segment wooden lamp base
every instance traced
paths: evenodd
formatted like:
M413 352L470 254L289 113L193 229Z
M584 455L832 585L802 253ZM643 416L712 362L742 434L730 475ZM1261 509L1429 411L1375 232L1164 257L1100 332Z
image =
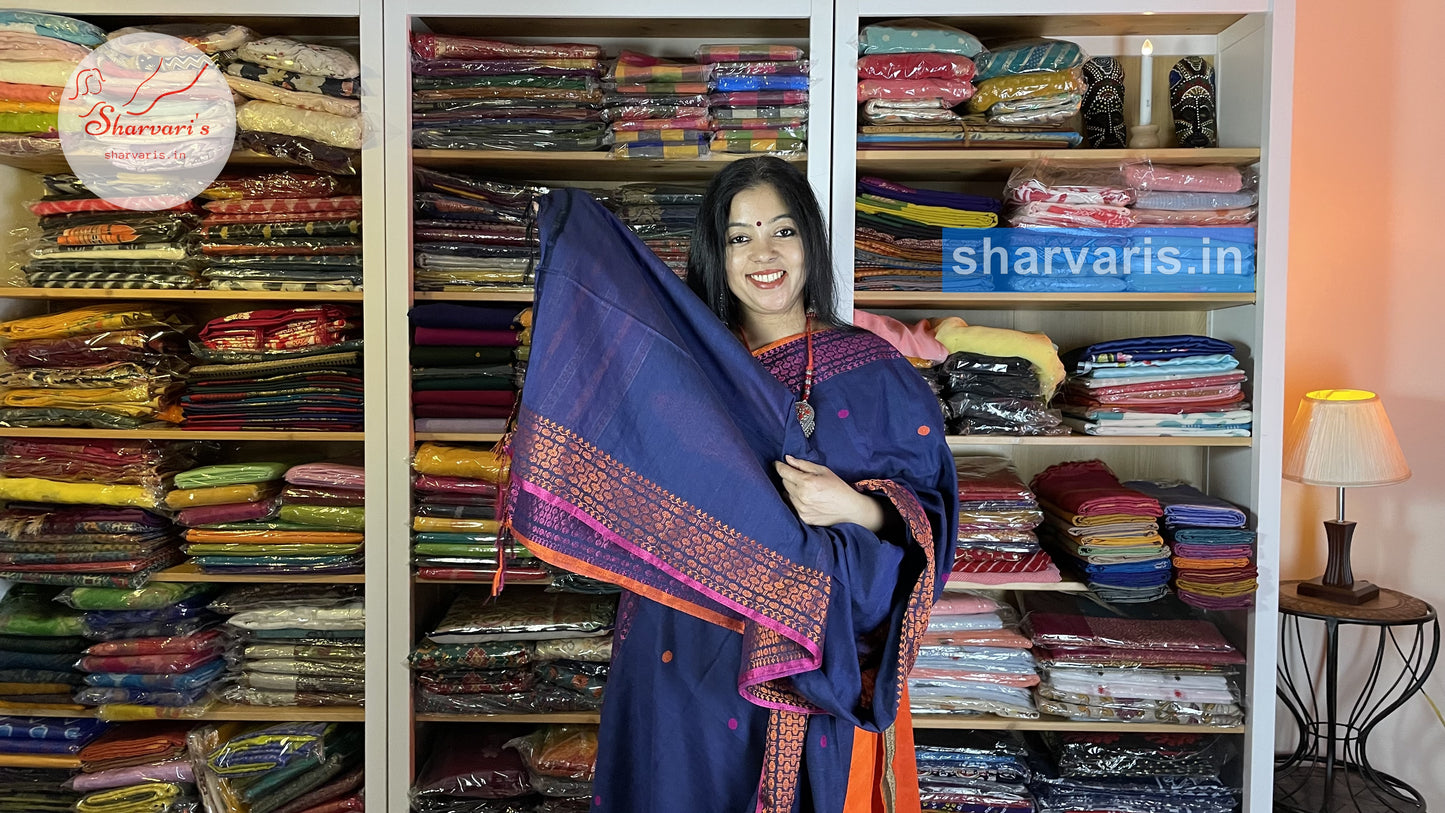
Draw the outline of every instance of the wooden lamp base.
M1352 535L1356 524L1352 521L1328 520L1324 522L1328 545L1328 555L1326 571L1322 577L1299 583L1296 588L1299 595L1350 605L1359 605L1377 598L1379 594L1379 588L1368 581L1354 581L1350 561L1350 548Z

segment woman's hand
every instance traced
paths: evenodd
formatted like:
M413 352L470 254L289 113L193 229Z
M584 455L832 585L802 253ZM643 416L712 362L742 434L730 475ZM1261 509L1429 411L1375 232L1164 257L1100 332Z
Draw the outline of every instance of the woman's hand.
M801 520L810 525L826 527L844 523L858 524L875 533L883 528L885 516L877 498L856 491L825 466L786 455L785 461L779 461L774 464L782 480L789 500Z

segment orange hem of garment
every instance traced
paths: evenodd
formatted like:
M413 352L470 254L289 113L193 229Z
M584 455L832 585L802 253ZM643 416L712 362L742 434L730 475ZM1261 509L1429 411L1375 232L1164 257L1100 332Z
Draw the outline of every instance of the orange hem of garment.
M843 813L880 813L891 810L895 813L920 813L921 806L912 723L908 694L905 688L898 714L894 722L895 738L895 751L893 764L894 784L898 794L890 807L883 798L883 780L885 752L882 734L855 729L848 783Z
M598 580L619 585L628 590L676 610L739 633L743 633L743 621L733 619L667 593L656 588L545 547L513 531L513 535L536 556L546 562Z

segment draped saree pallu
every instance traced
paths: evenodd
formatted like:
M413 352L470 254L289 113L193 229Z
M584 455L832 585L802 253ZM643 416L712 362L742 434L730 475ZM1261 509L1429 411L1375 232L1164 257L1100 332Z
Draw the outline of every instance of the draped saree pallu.
M544 561L625 587L603 717L594 810L642 813L678 810L773 813L919 809L907 723L906 680L956 539L956 478L936 401L920 377L884 340L849 327L814 332L816 433L805 438L794 412L806 362L803 336L786 338L751 354L679 279L595 201L577 190L559 190L543 199L539 222L542 245L532 360L518 418L507 501L513 535ZM821 528L802 524L786 502L772 465L786 454L824 464L860 491L885 499L894 511L879 535L851 523Z

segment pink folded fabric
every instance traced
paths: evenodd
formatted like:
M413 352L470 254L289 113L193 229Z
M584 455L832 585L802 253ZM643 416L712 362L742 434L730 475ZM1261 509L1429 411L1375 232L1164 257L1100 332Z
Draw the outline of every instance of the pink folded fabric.
M1041 498L1068 514L1081 517L1115 514L1156 517L1162 516L1163 512L1157 500L1123 486L1115 475L1102 461L1092 460L1055 464L1036 475L1031 484L1032 490Z
M861 103L873 99L943 99L956 103L968 101L974 94L975 88L972 82L965 80L933 79L879 79L869 78L858 81L857 101Z
M1047 184L1040 178L1027 178L1007 190L1008 200L1016 203L1045 202L1086 205L1127 206L1136 200L1132 189L1094 185L1069 185Z
M278 496L261 502L209 506L187 509L179 512L176 517L176 522L185 527L199 527L199 526L270 519L276 516L281 506L281 501Z
M1015 583L1045 583L1052 584L1062 581L1061 573L1053 563L1049 562L1044 569L1030 572L990 572L972 571L951 573L946 582L954 584L997 585Z
M414 343L418 345L431 346L513 347L518 345L518 331L502 330L451 328L417 327L414 331Z
M1189 211L1157 210L1133 208L1136 221L1139 225L1214 226L1238 225L1253 222L1257 213L1253 207L1200 210Z
M91 52L90 48L53 37L18 31L0 31L0 60L9 61L58 61L79 63Z
M418 405L429 404L446 404L500 406L509 408L516 402L517 392L510 390L433 390L413 392L413 403Z
M940 617L988 613L998 609L1000 605L996 600L980 595L965 593L944 594L935 604L930 615L934 617Z
M172 761L150 765L144 765L79 774L71 778L68 784L71 789L85 793L108 789L142 784L148 782L168 782L191 783L195 781L193 767L188 761Z
M1030 202L1012 209L1007 216L1009 224L1017 226L1049 226L1119 228L1135 226L1135 222L1132 211L1122 206L1092 205L1077 205L1043 202Z
M1244 187L1241 169L1233 166L1177 166L1146 163L1127 164L1123 169L1125 178L1130 187L1141 190L1162 191L1181 191L1238 192Z
M927 322L923 321L910 325L890 317L854 309L853 322L855 326L865 329L886 340L905 357L919 358L938 364L947 359L949 352L933 335L928 329Z
M288 470L284 476L285 481L293 485L326 488L360 490L365 488L365 475L363 467L336 463L318 462L295 466Z

